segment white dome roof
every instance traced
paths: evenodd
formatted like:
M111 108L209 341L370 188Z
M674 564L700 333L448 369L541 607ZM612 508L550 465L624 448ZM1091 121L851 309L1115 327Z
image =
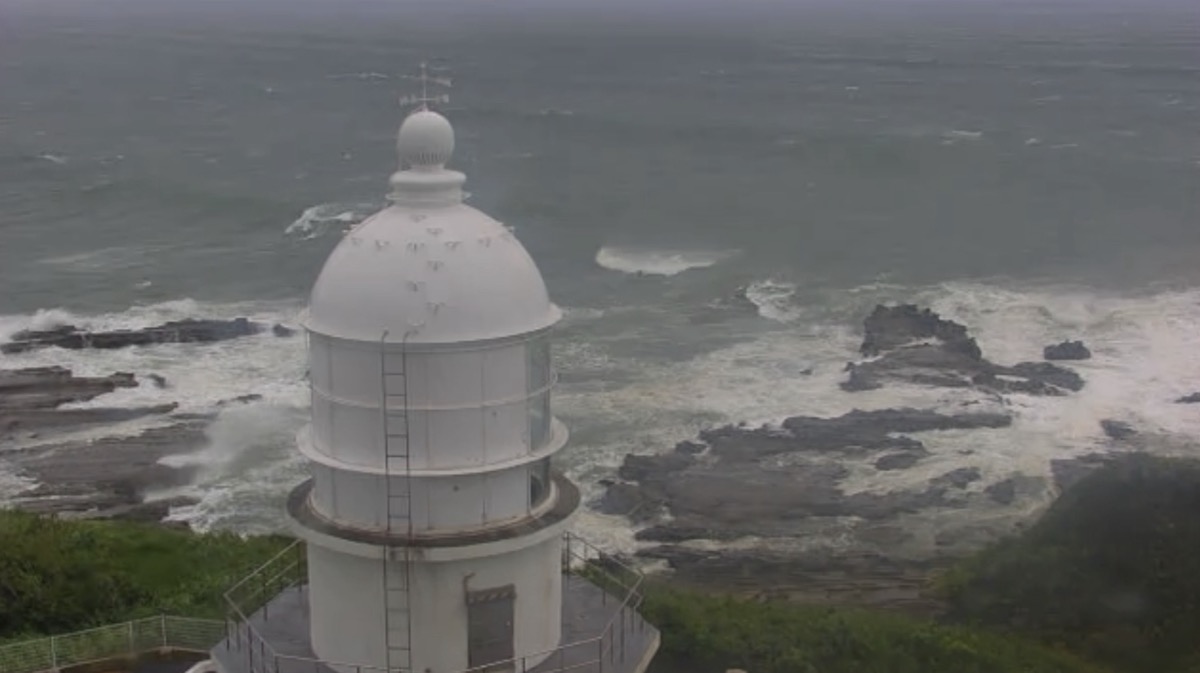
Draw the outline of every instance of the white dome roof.
M313 332L347 339L377 342L387 333L386 341L420 344L446 344L515 336L551 327L562 315L551 301L539 270L527 251L505 226L461 201L463 174L441 168L453 147L453 130L440 114L422 110L409 116L397 139L402 161L413 168L392 175L391 205L352 229L329 256L313 288L306 325Z

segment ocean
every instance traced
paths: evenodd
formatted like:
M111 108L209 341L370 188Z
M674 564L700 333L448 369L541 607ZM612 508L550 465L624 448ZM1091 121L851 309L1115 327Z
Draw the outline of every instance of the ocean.
M1200 14L1183 4L877 2L692 6L660 0L630 6L566 3L243 2L0 0L0 341L29 326L136 327L185 317L248 318L294 325L323 260L347 228L383 204L407 79L422 58L446 63L456 81L445 112L459 136L453 167L467 172L471 203L516 228L566 315L554 352L561 380L553 406L574 434L561 463L592 498L626 453L660 452L714 424L897 406L955 407L961 392L898 387L848 394L837 387L860 340L861 321L877 302L917 302L968 326L988 357L1001 363L1040 359L1042 346L1068 338L1085 340L1095 356L1077 367L1089 383L1081 393L1059 398L1009 397L1014 427L997 431L924 435L934 457L907 471L856 470L843 486L849 491L898 489L967 463L983 470L979 489L1014 472L1045 476L1051 458L1085 454L1104 442L1099 419L1119 419L1160 438L1164 450L1189 453L1200 438L1200 407L1172 402L1200 386ZM186 460L204 466L195 484L179 491L202 499L174 515L201 529L275 530L284 493L305 474L292 440L308 412L303 340L263 336L209 345L169 345L105 352L47 350L0 357L0 369L61 363L80 374L159 373L171 387L124 389L83 405L112 406L178 401L184 411L213 411L220 400L255 392L259 403L223 409L209 429L210 447ZM613 549L635 546L626 521L589 512L579 521L582 532ZM30 484L19 476L0 472L0 499ZM136 433L152 420L94 432Z

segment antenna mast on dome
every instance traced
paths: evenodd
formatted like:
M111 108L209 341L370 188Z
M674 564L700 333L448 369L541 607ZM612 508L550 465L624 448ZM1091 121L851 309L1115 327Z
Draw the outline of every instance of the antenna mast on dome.
M417 105L416 111L428 110L428 103L434 103L449 104L449 95L444 93L430 95L428 86L433 85L448 88L452 87L452 80L448 77L443 77L430 74L430 71L437 72L444 71L449 68L430 65L423 60L420 64L420 71L418 75L401 75L402 79L420 82L421 90L419 95L403 95L399 100L401 106Z

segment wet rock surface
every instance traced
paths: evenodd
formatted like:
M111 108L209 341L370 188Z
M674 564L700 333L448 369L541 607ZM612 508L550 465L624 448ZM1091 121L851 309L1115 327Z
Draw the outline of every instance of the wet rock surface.
M1082 389L1084 381L1075 371L1047 362L1024 362L1009 366L994 363L986 359L974 338L970 337L965 326L943 319L933 312L910 304L895 306L877 306L864 323L865 336L859 353L872 359L847 365L848 378L840 385L844 390L852 392L879 389L891 381L946 388L974 388L998 394L1017 393L1058 396Z
M112 349L168 343L213 342L228 340L256 334L268 330L280 337L287 337L294 334L294 330L281 325L269 326L240 317L229 320L199 319L188 319L140 329L91 332L69 325L43 330L26 330L16 333L8 343L0 344L0 352L8 354L19 353L39 348L56 347L68 349Z
M1073 341L1066 341L1045 347L1043 351L1043 358L1046 360L1086 360L1091 358L1091 352L1082 341L1077 340Z
M206 444L205 428L212 417L208 415L172 416L176 403L130 408L60 408L64 404L86 402L118 389L143 385L134 374L122 372L103 377L78 377L62 366L0 371L0 458L8 470L37 481L38 486L18 495L10 504L20 508L46 514L156 521L166 516L170 507L188 503L180 499L146 502L146 496L162 489L189 483L193 475L192 468L171 467L160 462L165 456L194 452ZM89 439L65 439L70 433L91 427L107 426L142 417L161 417L162 425L132 436ZM160 385L148 377L145 385Z
M864 337L858 353L866 359L850 363L841 387L849 392L877 389L895 383L964 391L964 410L981 398L995 400L999 412L945 413L913 408L857 410L835 417L794 416L775 426L726 425L701 431L698 437L659 455L626 455L615 479L604 482L604 493L593 506L605 513L624 515L641 527L635 538L655 545L641 548L638 555L666 562L682 580L736 582L762 587L772 583L794 587L810 597L815 583L837 594L838 577L878 583L882 592L896 591L919 603L912 588L927 569L1011 529L1011 523L987 523L964 517L962 525L941 527L916 545L925 550L914 556L912 517L972 508L994 509L1032 500L1042 501L1104 464L1102 454L1058 458L1048 466L1052 483L1037 475L988 476L976 465L932 469L936 457L922 440L923 433L957 432L955 454L972 456L971 433L1001 431L1013 422L1004 410L1006 395L1066 396L1083 388L1084 380L1075 370L1043 360L1002 365L988 360L966 327L913 305L877 306L864 322ZM856 541L849 547L833 550L802 546L790 554L744 543L722 548L696 546L697 541L802 540L815 529L827 537L845 525ZM854 478L871 473L903 475L894 489L864 490Z
M1196 392L1185 396L1183 396L1175 400L1176 403L1185 404L1200 404L1200 392Z

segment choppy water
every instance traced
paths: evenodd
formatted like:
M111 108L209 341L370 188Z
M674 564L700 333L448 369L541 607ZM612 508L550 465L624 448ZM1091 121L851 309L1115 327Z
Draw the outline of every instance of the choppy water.
M952 405L951 393L900 389L848 395L835 386L857 343L856 325L877 301L918 300L971 327L993 360L1035 359L1052 340L1083 337L1097 356L1080 368L1090 385L1065 399L1013 399L1014 428L971 437L985 486L1015 470L1044 474L1048 458L1087 451L1101 439L1098 418L1119 418L1187 440L1200 435L1197 410L1170 401L1200 387L1200 36L1200 18L1186 8L895 5L681 20L659 3L634 14L466 13L461 2L420 9L355 0L332 14L309 2L286 11L268 4L198 3L187 6L9 1L0 30L0 335L31 324L142 325L181 317L242 315L293 323L318 268L344 228L380 205L393 158L400 74L426 56L447 58L457 80L449 115L460 137L454 166L467 172L473 203L515 227L569 315L556 352L565 382L555 404L576 438L565 462L586 485L607 473L626 451L660 451L706 424L907 404ZM252 409L226 409L211 430L197 509L182 513L201 525L272 526L281 495L304 471L289 442L305 411L302 342L257 337L213 346L176 345L107 353L42 352L0 358L2 367L58 362L85 374L125 370L165 375L172 389L123 390L93 404L178 400L187 409L208 409L222 398L254 392L266 398ZM849 487L889 490L963 463L949 435L927 441L940 458L902 473L857 472ZM729 299L744 286L758 313L728 309ZM595 515L583 523L595 536L621 534Z

